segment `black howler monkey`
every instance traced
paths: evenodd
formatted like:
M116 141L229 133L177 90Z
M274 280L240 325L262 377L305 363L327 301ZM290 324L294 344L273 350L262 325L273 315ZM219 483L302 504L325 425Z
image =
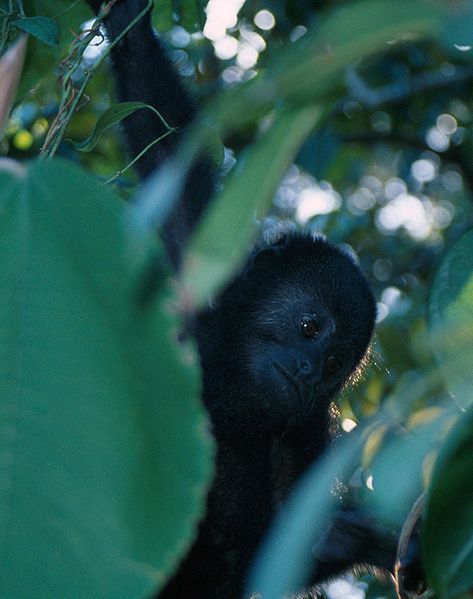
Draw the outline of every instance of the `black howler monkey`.
M255 249L244 267L220 294L215 303L195 316L191 331L197 340L203 373L203 400L209 413L217 445L216 477L208 496L206 517L201 521L195 544L158 597L169 599L230 599L242 597L246 572L254 553L287 491L305 468L326 450L336 426L331 406L333 398L362 362L371 340L375 317L375 302L369 285L352 258L323 239L301 234L290 234ZM195 118L195 107L152 29L148 12L112 50L111 59L120 101L142 101L155 106L171 126L183 129ZM333 539L319 557L318 581L360 561L391 568L396 550L376 547L368 524L357 512L341 512L335 522ZM178 269L182 248L214 191L215 174L211 162L204 157L190 170L181 199L167 221L163 236L171 261ZM145 111L136 112L123 122L129 151L133 156L165 132L164 126ZM146 7L146 0L116 0L105 22L108 36L113 39ZM178 142L178 134L166 137L138 162L138 172L143 179L172 152ZM99 11L100 0L87 0L95 11Z

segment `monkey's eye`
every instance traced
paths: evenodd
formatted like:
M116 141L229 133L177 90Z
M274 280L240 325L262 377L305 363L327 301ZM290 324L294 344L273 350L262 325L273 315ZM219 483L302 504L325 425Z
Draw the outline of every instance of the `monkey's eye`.
M325 364L325 370L327 374L331 376L336 374L337 373L338 373L342 366L341 362L337 357L333 356L330 356L326 359Z
M313 338L318 335L319 331L320 331L320 327L317 321L314 316L308 315L303 315L300 321L300 329L303 335L308 338Z

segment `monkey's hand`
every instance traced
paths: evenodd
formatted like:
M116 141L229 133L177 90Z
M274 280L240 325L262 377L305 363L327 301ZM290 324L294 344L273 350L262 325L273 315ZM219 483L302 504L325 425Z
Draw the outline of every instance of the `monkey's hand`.
M421 545L421 522L424 509L425 497L422 493L414 504L404 524L400 537L396 564L395 569L395 577L398 594L401 599L411 599L419 597L424 598L431 597L433 594L427 586L426 578L423 567Z
M316 560L314 578L315 583L321 582L355 566L376 568L392 574L394 570L396 559L398 536L394 531L388 530L384 527L367 511L359 508L344 509L337 512L326 533L313 549L314 556Z
M412 534L405 552L402 556L398 556L395 574L398 593L401 599L412 599L418 597L426 598L432 596L432 592L428 588L421 558L420 541L420 533L417 527Z

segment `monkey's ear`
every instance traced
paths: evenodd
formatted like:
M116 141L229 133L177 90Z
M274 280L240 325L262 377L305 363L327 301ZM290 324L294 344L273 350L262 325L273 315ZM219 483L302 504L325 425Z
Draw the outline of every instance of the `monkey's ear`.
M343 243L338 245L337 244L338 249L346 256L355 264L358 266L360 265L359 258L355 251L349 244Z
M254 273L274 268L274 265L278 258L281 252L286 246L288 241L284 235L279 241L274 244L257 248L255 250L250 257L245 270L245 275L249 276Z
M287 246L289 239L289 238L288 234L284 233L280 237L277 241L273 242L273 247L278 248L283 248Z
M296 238L298 234L296 226L292 223L286 221L282 221L272 226L264 231L261 242L255 248L252 253L248 262L245 274L247 275L252 271L259 271L274 267L275 263L286 249L290 242Z

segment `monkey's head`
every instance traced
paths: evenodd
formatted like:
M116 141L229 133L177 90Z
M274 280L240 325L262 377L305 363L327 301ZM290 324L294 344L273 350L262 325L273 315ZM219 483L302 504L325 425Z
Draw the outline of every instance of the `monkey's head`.
M242 272L222 293L213 307L204 313L206 338L199 339L204 371L204 394L211 416L228 418L228 422L252 423L256 420L262 425L282 427L300 423L315 417L320 410L327 410L331 400L358 368L368 349L373 330L376 310L374 298L369 285L352 256L338 249L323 239L300 234L293 234L255 252ZM213 396L220 398L218 406L213 401ZM222 406L222 397L229 399Z

